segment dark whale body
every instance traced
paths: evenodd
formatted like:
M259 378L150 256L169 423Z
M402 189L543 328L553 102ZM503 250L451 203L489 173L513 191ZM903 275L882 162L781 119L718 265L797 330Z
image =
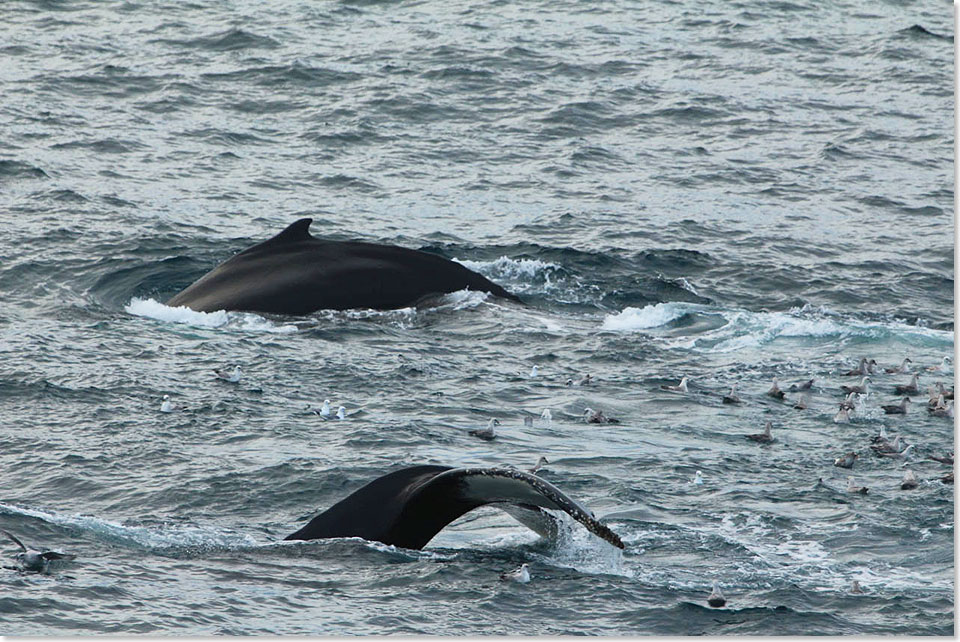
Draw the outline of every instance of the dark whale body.
M493 295L519 301L517 297L480 275L457 263L429 253L400 247L360 242L329 241L315 238L307 231L313 219L305 218L295 222L273 238L243 251L221 264L169 300L168 306L185 306L195 311L208 312L219 310L301 315L324 309L342 310L355 308L392 309L407 307L428 296L466 289L489 292Z
M565 512L596 535L622 549L621 539L582 506L540 477L514 469L502 468L454 468L436 465L419 465L389 473L369 483L314 518L301 529L287 536L285 540L307 540L344 537L356 537L411 549L421 549L447 525L470 510L491 504L503 509L523 524L546 536L556 533L556 518L540 509L546 508Z

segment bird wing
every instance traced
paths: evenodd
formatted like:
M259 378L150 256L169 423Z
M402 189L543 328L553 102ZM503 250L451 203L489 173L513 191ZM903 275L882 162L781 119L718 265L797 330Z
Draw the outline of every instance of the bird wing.
M28 550L24 544L15 536L11 533L5 530L0 530L0 534L1 533L6 536L10 539L21 548L25 552Z

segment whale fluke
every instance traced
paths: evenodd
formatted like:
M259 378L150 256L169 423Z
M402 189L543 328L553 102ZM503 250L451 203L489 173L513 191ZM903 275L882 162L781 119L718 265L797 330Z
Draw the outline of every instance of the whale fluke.
M442 529L463 514L484 505L498 505L521 522L542 535L556 530L548 525L554 521L544 508L566 512L597 536L622 549L624 545L618 536L594 517L592 513L548 482L534 475L514 469L502 468L454 468L436 465L419 465L390 473L372 481L314 518L301 529L287 536L285 540L307 540L344 537L356 537L411 549L421 549Z

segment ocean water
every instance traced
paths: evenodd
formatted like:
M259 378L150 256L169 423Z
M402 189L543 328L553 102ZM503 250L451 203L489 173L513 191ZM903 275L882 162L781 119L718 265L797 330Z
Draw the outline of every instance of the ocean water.
M0 634L902 634L954 634L954 487L939 481L949 468L926 458L954 449L953 421L928 415L923 390L905 417L883 415L904 375L876 375L871 393L848 425L832 423L849 370L863 356L890 367L909 356L918 370L954 354L954 25L947 2L501 2L95 2L44 0L0 5L0 526L32 544L77 554L41 575L0 568ZM326 312L299 318L173 310L162 303L226 258L307 215L317 236L398 244L456 259L523 297L523 305L465 291L405 310ZM318 512L384 472L415 464L530 467L543 454L551 461L542 475L600 516L627 544L622 553L570 523L557 541L543 541L493 508L469 513L419 552L353 539L292 543L279 541ZM916 445L909 461L874 457L868 445L882 427ZM774 376L787 385L816 378L806 410L764 396ZM348 409L348 420L327 423L305 410L327 399ZM247 373L238 385L215 381L212 369L237 364ZM500 583L498 574L529 562L530 584ZM491 443L467 435L493 417L503 422ZM765 447L744 439L769 420L777 441ZM954 380L953 366L920 375L920 387ZM622 422L590 426L580 419L588 406ZM855 449L861 456L851 472L832 466L834 458ZM705 604L714 580L729 600L721 610ZM848 474L870 489L866 496L844 492ZM743 404L730 407L719 400L736 382ZM921 480L915 491L898 488L907 468ZM665 392L683 376L691 381L688 395ZM161 396L169 395L182 409L160 414ZM4 542L0 556L10 566L17 548ZM586 373L596 380L589 386L566 386Z

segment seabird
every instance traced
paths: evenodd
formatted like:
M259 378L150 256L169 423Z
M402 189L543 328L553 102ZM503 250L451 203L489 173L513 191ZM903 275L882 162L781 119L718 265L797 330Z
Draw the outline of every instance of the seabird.
M160 411L166 413L171 413L178 409L178 408L171 399L169 395L164 395L163 400L160 407Z
M898 433L892 442L891 442L882 436L877 441L871 448L877 453L899 453L901 437Z
M848 408L842 403L841 403L838 411L833 418L833 423L849 423L850 420Z
M525 416L523 420L524 422L524 426L531 427L533 426L533 418L529 416Z
M581 386L589 385L593 383L592 375L586 374L573 385Z
M532 474L537 474L545 465L549 463L549 462L545 456L540 456L536 464L533 468L527 470Z
M696 484L697 485L703 485L704 483L703 476L701 471L697 470L695 474L695 477L692 483Z
M525 563L513 571L507 572L500 574L500 581L511 581L519 583L528 583L530 580L529 565Z
M861 587L859 581L853 579L852 585L849 592L852 594L863 594L864 592Z
M784 400L785 394L779 387L778 382L778 378L774 377L772 382L772 386L766 393L766 395L779 400Z
M587 423L620 423L618 419L605 416L602 411L598 410L595 411L590 408L585 408L583 415Z
M661 389L673 392L688 393L688 378L683 376L679 384L675 386L667 385L661 385Z
M942 382L937 382L936 384L938 388L939 394L943 396L947 400L954 399L954 389L946 390Z
M915 489L918 485L918 481L913 471L908 469L905 473L902 481L899 487L903 490Z
M338 420L342 420L346 418L346 414L345 407L343 406L339 406L337 411L336 416Z
M901 384L895 385L895 394L919 394L918 379L918 374L914 373L909 383L907 384Z
M708 596L707 601L708 605L715 608L723 607L726 603L726 598L722 595L717 582L713 582L712 593Z
M928 456L928 459L947 465L954 465L954 454L950 453L949 455L941 456L932 455Z
M840 407L843 409L849 410L851 411L855 409L856 405L857 393L852 392L847 395L847 397L841 402Z
M913 362L910 358L904 358L900 366L885 369L885 372L889 374L909 374L909 367L906 365Z
M926 370L931 372L946 371L947 369L947 365L952 359L948 356L944 356L940 364L935 366L930 366L925 368Z
M897 452L877 452L878 455L882 457L893 458L900 458L905 460L908 459L915 445L916 444L909 444L904 450Z
M315 409L313 410L314 414L324 417L329 417L331 413L330 403L330 399L325 399L322 406L319 410Z
M30 550L16 537L11 533L5 530L0 530L0 532L14 542L22 551L16 555L16 559L22 570L45 573L48 570L50 562L56 560L70 560L75 559L76 555L49 551L44 551Z
M496 436L495 426L500 424L499 420L493 418L489 420L486 428L482 429L475 429L468 432L469 435L475 436L481 439L489 441L493 440Z
M855 485L853 476L849 476L846 491L852 493L858 493L864 495L868 493L868 489L869 488Z
M857 367L844 373L843 372L844 376L861 376L869 374L868 361L866 357L861 358Z
M850 452L843 456L835 459L834 466L843 468L848 469L852 469L856 460L857 460L858 456L857 452Z
M903 398L900 404L890 405L881 405L882 408L886 414L907 414L907 404L912 402L909 397L903 397Z
M867 374L877 374L879 369L879 365L875 359L870 359L867 364Z
M217 378L230 383L236 383L240 381L243 375L240 365L236 365L231 371L226 368L220 369L214 369Z
M863 376L861 380L859 385L852 386L842 385L841 388L844 392L849 393L853 393L853 392L865 395L868 393L868 383L870 380L869 376Z
M875 436L870 441L875 444L877 443L884 442L888 441L888 435L886 431L885 425L881 424L879 435Z
M755 434L750 434L746 435L747 439L761 443L770 443L774 441L771 433L772 423L768 421L765 425L764 432Z
M529 376L530 378L534 378L538 376L538 366L534 365L531 369Z
M722 403L727 404L737 404L741 403L740 398L736 395L736 391L737 383L735 382L731 387L729 394L725 395L722 399Z
M787 391L792 392L800 392L807 391L811 390L815 379L812 378L807 381L801 384L792 384Z
M544 409L541 414L540 418L544 420L549 424L552 424L552 412L548 409Z
M795 403L793 407L794 409L803 410L807 409L809 400L809 393L802 393L798 399Z

